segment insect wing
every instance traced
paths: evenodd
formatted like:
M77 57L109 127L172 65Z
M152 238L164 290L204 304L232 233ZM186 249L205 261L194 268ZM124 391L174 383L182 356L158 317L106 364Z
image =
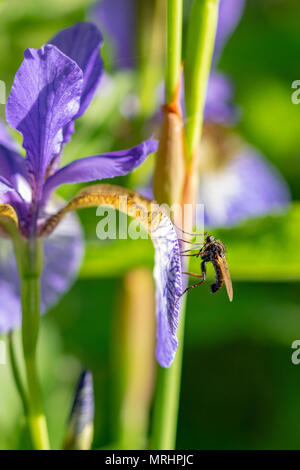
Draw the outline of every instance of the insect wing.
M225 285L229 299L231 302L233 299L233 290L232 283L228 267L227 261L225 256L217 256L216 260L221 270Z

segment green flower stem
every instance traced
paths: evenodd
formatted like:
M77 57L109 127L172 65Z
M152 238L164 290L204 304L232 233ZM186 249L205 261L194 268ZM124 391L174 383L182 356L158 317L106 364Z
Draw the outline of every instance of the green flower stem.
M156 111L156 89L162 78L163 50L161 46L161 37L164 30L164 24L165 2L158 0L146 0L137 2L138 18L138 67L139 75L138 84L140 107L140 117L142 124L146 118L150 116Z
M168 370L157 365L157 374L152 433L150 441L150 449L158 450L162 450L166 449L171 450L175 448L180 387L184 329L184 306L181 311L178 332L179 347L177 351L175 360ZM166 69L165 82L166 104L170 104L176 97L180 81L181 65L182 39L182 12L183 4L182 0L168 0L167 5L167 46ZM175 166L178 162L174 161ZM173 200L168 202L172 204Z
M112 420L113 428L113 439L118 442L117 449L144 449L148 439L149 415L152 400L153 380L155 371L154 354L155 321L154 286L151 270L145 267L138 267L128 272L123 279L114 321L113 334L112 368L113 372Z
M152 434L150 442L150 449L155 450L174 450L176 445L177 425L177 421L179 405L181 378L182 362L184 338L185 308L185 299L183 299L180 315L180 320L177 333L178 339L178 347L175 359L171 367L167 369L157 366L157 379Z
M212 57L217 23L219 0L194 0L189 20L188 31L186 55L184 67L185 89L186 119L186 135L187 157L189 161L193 158L198 148L202 132L203 114L206 92Z
M187 115L186 134L187 156L191 163L186 180L186 188L183 203L194 201L197 188L194 176L195 167L193 159L199 144L202 129L204 102L212 55L217 21L218 7L219 0L194 0L190 20L188 38L188 48L185 66L185 82ZM178 335L179 346L173 363L169 369L164 369L158 366L153 423L153 430L150 442L150 449L161 450L174 450L176 442L177 420L179 404L183 349L185 314L185 301L183 301L180 316ZM179 82L181 55L181 29L182 11L178 1L168 0L168 17L167 21L168 31L166 86L166 101L173 99ZM181 221L175 221L178 226ZM192 219L189 224L192 226ZM185 260L183 264L185 269Z
M42 270L43 258L43 249L41 240L33 239L28 242L18 239L15 243L15 250L21 282L22 325L22 340L28 391L28 422L31 434L33 444L36 449L43 450L49 449L49 441L45 416L43 411L41 391L37 372L36 353L38 337L40 316L40 279Z
M171 103L176 93L180 81L181 65L182 43L182 20L183 0L168 0L167 5L167 45L166 68L165 82L166 96L166 104Z
M27 419L28 415L28 404L25 389L23 385L21 376L15 353L15 347L13 335L14 335L13 331L12 331L8 333L8 345L10 361L12 372L13 378L21 400L23 406L25 418L26 417Z

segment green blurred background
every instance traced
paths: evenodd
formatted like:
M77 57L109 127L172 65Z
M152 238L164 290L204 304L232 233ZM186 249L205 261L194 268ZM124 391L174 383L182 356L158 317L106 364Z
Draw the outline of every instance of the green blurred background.
M279 449L300 448L300 367L291 363L291 343L300 337L300 307L299 302L300 256L299 250L300 208L296 201L300 199L300 107L291 103L291 83L299 78L300 37L299 30L300 4L295 0L248 0L245 13L239 26L226 46L218 68L229 74L235 85L235 98L241 110L241 120L237 126L237 131L278 167L290 186L294 203L288 214L247 221L237 228L215 231L229 247L228 260L233 279L235 296L233 304L229 303L224 289L212 298L207 285L192 291L188 298L188 308L177 446L181 449ZM86 253L79 279L58 305L43 318L40 345L40 364L46 407L53 447L60 447L76 381L82 367L89 367L94 373L96 408L94 447L108 446L113 438L109 422L112 390L111 337L122 276L130 269L142 265L153 267L153 251L150 242L128 240L105 242L97 240L95 232L98 220L95 209L80 213L86 236ZM91 2L83 0L23 1L9 0L0 2L0 77L9 89L26 47L39 47L60 29L85 18ZM125 118L120 110L126 96L138 87L138 77L134 71L115 71L112 66L113 86L106 86L77 124L76 134L64 153L65 161L138 143L151 126ZM22 435L22 410L13 385L9 367L0 364L0 449L26 447ZM75 188L66 187L60 193L67 199L76 192ZM134 183L128 178L117 181L129 185ZM0 113L4 117L4 106L0 104ZM109 46L105 52L109 62Z

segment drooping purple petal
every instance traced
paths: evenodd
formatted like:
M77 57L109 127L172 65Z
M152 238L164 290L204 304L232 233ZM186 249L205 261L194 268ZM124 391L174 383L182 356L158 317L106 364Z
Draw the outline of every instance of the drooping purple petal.
M47 311L49 307L57 303L59 299L70 287L73 283L78 272L83 256L83 238L82 229L78 218L75 213L71 213L61 222L55 231L45 241L44 250L45 254L44 265L44 270L42 276L42 303L41 307L43 312Z
M79 22L72 26L61 31L48 42L54 45L66 55L76 62L83 72L83 85L80 103L80 107L73 119L77 118L82 115L88 106L95 92L103 73L103 62L99 54L99 51L102 44L102 36L99 30L94 24L86 22ZM64 131L65 141L67 141L74 130L71 122Z
M228 162L222 169L201 175L198 203L203 203L205 210L205 222L208 226L213 227L231 226L236 224L245 219L287 209L290 201L290 195L289 190L285 182L277 170L261 155L255 149L247 147Z
M227 41L239 23L244 10L246 4L246 0L221 0L220 2L218 23L217 28L215 44L214 57L214 61L217 61Z
M73 183L94 181L124 175L130 172L142 163L149 154L155 152L157 148L157 143L152 137L142 143L130 149L122 151L114 152L97 156L88 157L77 160L64 167L59 170L46 181L44 188L44 199L47 199L53 190L60 185Z
M175 229L168 217L163 217L162 221L156 229L152 232L151 236L155 249L155 260L154 275L156 286L156 301L157 333L156 358L162 367L169 367L174 359L178 343L176 333L178 325L180 304L179 299L182 289L181 267L179 245Z
M11 241L0 237L0 295L1 299L0 308L0 334L8 332L15 327L19 327L21 323L20 291L18 274Z
M40 192L46 169L51 160L60 153L63 141L63 129L71 120L78 111L81 97L83 76L81 70L77 64L52 45L46 45L39 49L27 49L24 54L24 60L17 72L14 81L6 106L6 115L9 125L19 131L23 136L23 146L26 151L26 160L33 189Z
M131 68L136 63L136 53L134 47L134 33L136 29L137 3L136 0L102 0L97 2L92 10L91 19L102 28L103 27L104 31L113 44L115 55L115 65L117 69L126 68Z
M44 271L42 277L42 296L41 307L42 313L47 312L52 305L56 303L63 294L69 289L75 278L82 260L83 248L82 234L81 227L76 214L69 214L60 224L56 231L48 238L44 242L45 249L44 264ZM20 327L21 323L20 288L19 278L12 247L11 241L6 239L0 238L0 245L0 333L6 333L12 329Z
M237 116L236 108L232 105L233 91L233 86L229 79L223 74L212 72L209 78L205 103L204 116L205 120L217 123L230 123L234 122Z
M41 226L39 234L44 237L50 234L59 224L60 220L70 211L103 205L108 205L136 219L150 235L155 248L155 263L154 274L156 285L157 342L156 355L159 362L163 367L169 367L174 357L177 346L176 330L178 325L179 307L180 296L182 292L181 269L181 264L178 239L174 226L161 207L153 201L143 198L140 194L122 187L108 184L99 184L84 188L61 210L52 217L47 219L45 223Z

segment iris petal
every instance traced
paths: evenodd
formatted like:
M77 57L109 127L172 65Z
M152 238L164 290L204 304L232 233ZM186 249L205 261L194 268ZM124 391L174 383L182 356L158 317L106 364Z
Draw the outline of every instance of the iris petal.
M182 291L181 267L179 247L176 233L170 220L165 216L155 231L156 232L152 232L152 239L155 249L155 258L154 277L156 285L156 303L157 331L156 358L162 367L169 367L174 359L178 344L176 333L178 325L179 313L179 297Z
M81 227L76 214L70 214L60 225L55 233L45 240L44 245L45 250L44 261L44 270L42 276L42 284L41 288L42 294L41 309L44 314L69 289L77 274L82 259L83 251L83 245ZM6 333L12 329L20 327L21 323L20 283L11 241L0 237L0 333Z
M24 54L24 59L16 74L6 107L6 115L9 125L19 131L23 136L23 146L26 151L26 160L33 188L39 191L42 186L44 177L48 164L60 153L63 141L63 129L79 111L83 77L82 72L78 65L52 45L46 45L39 49L27 49Z
M174 358L177 347L177 339L176 334L179 315L179 300L182 289L180 251L176 232L170 220L154 201L149 200L137 193L124 188L112 185L94 185L84 189L76 196L61 210L45 222L40 231L40 236L47 236L52 233L55 228L60 225L61 219L69 212L78 209L103 205L112 207L121 211L134 218L149 232L155 248L155 261L154 276L156 283L157 342L156 351L156 357L161 366L169 368Z
M204 113L204 117L206 121L228 124L234 122L236 119L238 114L236 108L232 103L233 97L233 86L229 78L223 74L212 71L209 78L206 97Z
M136 19L138 6L136 0L127 0L125 3L124 0L102 0L96 3L92 10L92 18L98 22L113 43L116 68L130 68L136 63L136 52L134 48L134 33L137 28Z
M157 148L157 143L152 137L138 145L127 150L89 157L77 160L62 168L53 175L49 177L44 186L44 199L47 199L53 190L57 187L63 184L67 184L100 180L104 178L110 178L127 174L133 170L142 163L149 154L155 152Z
M103 62L99 54L99 50L102 44L102 36L99 30L94 24L86 22L79 22L72 26L61 31L48 42L54 45L66 55L76 62L83 72L83 86L79 109L73 120L83 114L93 98L95 92L103 73ZM72 122L64 128L64 140L68 141L71 135L74 131L74 126Z
M216 34L215 46L214 55L214 61L218 60L226 43L233 32L239 23L245 8L246 0L221 0L219 10L219 16Z
M0 176L0 195L14 190L13 186L8 182L6 178Z
M284 210L288 207L290 200L290 194L287 185L276 168L271 165L257 150L251 147L244 147L244 149L235 155L232 159L227 162L221 170L208 173L202 175L199 188L198 202L204 204L205 210L205 223L211 227L232 226L248 218L260 216L277 211Z

